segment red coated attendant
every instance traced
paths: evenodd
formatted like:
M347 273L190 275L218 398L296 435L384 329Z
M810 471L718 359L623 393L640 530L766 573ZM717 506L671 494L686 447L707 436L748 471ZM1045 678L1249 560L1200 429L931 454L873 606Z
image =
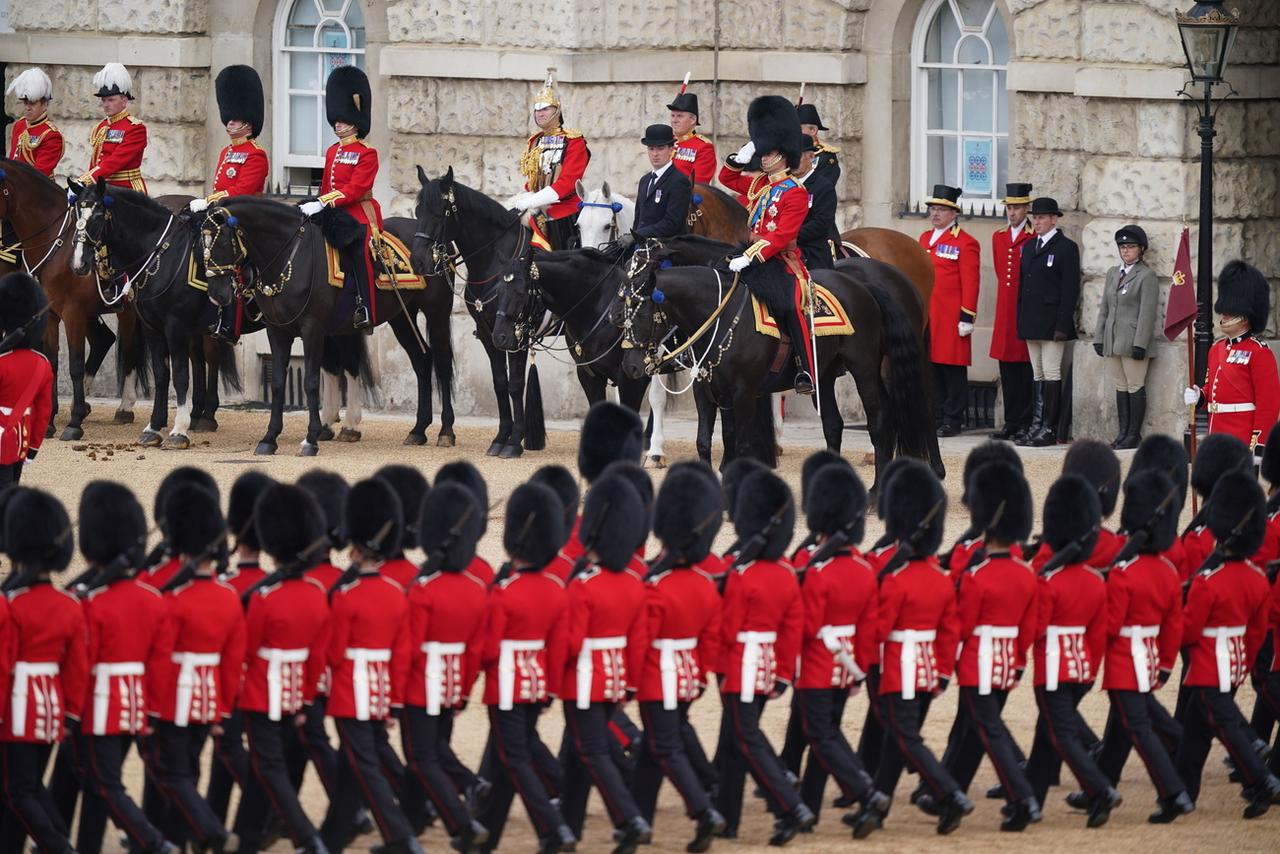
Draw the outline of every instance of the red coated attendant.
M21 346L0 354L0 469L5 473L0 482L17 484L24 464L35 457L41 447L52 410L52 369L47 358L38 349ZM10 284L0 279L0 291L10 291ZM29 279L25 274L15 273L7 277L19 276ZM0 323L10 323L6 318L0 318Z
M693 184L710 184L715 177L718 163L713 141L695 131L700 118L697 94L686 91L687 77L676 97L667 107L670 111L670 122L677 141L675 153L672 160L674 167L688 177Z
M1033 381L1027 344L1017 336L1017 303L1020 284L1022 244L1035 237L1028 215L1031 198L1032 184L1008 184L1004 201L1008 225L992 234L992 261L996 279L997 292L989 355L999 363L1001 387L1004 399L1005 423L1003 429L994 434L995 439L1010 440L1030 424L1033 393Z

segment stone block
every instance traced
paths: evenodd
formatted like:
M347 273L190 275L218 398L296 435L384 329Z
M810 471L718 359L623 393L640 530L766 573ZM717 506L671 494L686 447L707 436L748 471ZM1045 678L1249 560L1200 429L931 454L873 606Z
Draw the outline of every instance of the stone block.
M1151 132L1143 123L1137 112L1139 104L1129 101L1119 101L1103 99L1089 99L1085 102L1084 111L1087 131L1082 138L1086 144L1086 149L1092 153L1129 155L1134 154L1147 134Z
M393 0L385 5L389 40L393 42L448 44L482 44L485 40L485 22L488 15L498 14L498 3L467 0L441 0L428 4L413 0Z
M838 227L842 232L863 226L863 209L861 204L841 204L837 211L837 223Z
M1280 156L1280 101L1272 99L1264 101L1250 101L1245 104L1245 126L1248 132L1242 134L1246 154L1255 157L1273 157Z
M1083 189L1083 208L1095 215L1123 217L1141 213L1152 218L1177 219L1194 214L1197 202L1189 180L1194 168L1181 162L1113 157L1096 157L1088 160L1084 167L1081 182Z
M1080 57L1081 2L1077 0L1048 0L1033 6L1029 6L1014 15L1014 40L1018 59L1074 59Z
M746 134L746 117L749 104L754 98L768 94L780 94L778 85L763 81L749 83L743 82L723 82L720 89L719 112L722 124L719 129L722 134ZM798 94L798 87L794 87L793 93Z
M1049 195L1056 199L1064 210L1068 212L1079 208L1081 204L1081 171L1086 159L1085 155L1077 152L1055 151L1018 147L1010 152L1009 174L1019 176L1019 180L1033 183L1036 193Z
M1273 21L1270 25L1264 26L1241 27L1238 31L1230 59L1232 65L1274 65L1280 53L1280 22ZM1264 14L1275 16L1276 12L1274 8ZM1254 4L1258 6L1271 6L1274 4ZM1228 79L1230 76L1230 68L1228 68Z
M829 130L821 133L825 142L837 138L861 138L863 134L863 86L806 86L805 101L817 106L821 118ZM794 97L798 96L798 88Z
M767 21L772 22L777 20L780 6L771 0L743 0L733 5L732 10L722 9L720 21L721 49L761 48L776 48L778 24L773 26L762 26L761 22Z
M1108 269L1118 264L1119 259L1114 240L1114 233L1127 224L1136 222L1147 232L1149 248L1144 257L1145 262L1159 276L1166 280L1171 277L1182 227L1182 221L1154 221L1141 215L1123 218L1097 217L1088 222L1083 229L1081 250L1083 271L1086 276L1104 277ZM1241 256L1247 246L1243 224L1219 220L1214 226L1214 250L1215 266L1220 267L1226 260ZM1198 229L1194 219L1189 221L1193 265L1198 244Z
M1138 102L1136 109L1137 122L1136 153L1145 157L1179 157L1195 149L1186 147L1185 138L1186 129L1189 125L1187 105L1175 101L1153 102Z
M710 48L713 43L714 8L712 0L658 0L654 2L642 2L638 0L619 0L613 3L604 4L604 46L611 48L620 47L648 48L654 46L654 34L661 31L663 47L667 49Z
M1214 160L1214 176L1215 218L1233 217L1238 218L1273 217L1280 209L1280 163L1273 159L1251 159L1247 160ZM1189 183L1189 192L1198 198L1199 190L1199 172L1198 164Z
M418 194L405 192L396 194L381 204L386 217L393 217L400 216L412 218L416 217L415 208Z
M1012 128L1012 145L1038 149L1073 149L1079 146L1087 148L1090 144L1091 127L1086 133L1086 106L1089 102L1071 95L1018 93L1014 97L1014 112L1016 119Z
M1105 281L1103 278L1091 277L1087 274L1081 286L1080 302L1077 317L1077 324L1082 338L1091 338L1096 330L1098 317L1100 313L1101 304Z
M843 51L855 48L861 44L863 14L850 14L838 3L831 0L818 0L810 3L786 5L782 6L782 46L795 49Z
M579 18L574 0L487 0L483 3L485 28L485 44L499 46L563 49L579 47L578 22ZM445 4L457 8L469 4L471 0Z
M1167 10L1162 12L1143 6L1124 3L1106 3L1089 2L1081 4L1083 9L1082 35L1083 58L1089 61L1163 65L1182 65L1185 61L1173 14Z
M660 113L658 118L651 118L645 113L644 88L640 83L607 83L603 84L580 84L565 88L562 94L567 125L581 129L589 137L605 132L638 137L644 126L652 121L661 121L668 116Z
M420 186L416 169L420 164L430 177L440 176L452 165L456 180L473 187L480 187L483 176L482 141L464 137L439 134L425 135L396 134L393 138L390 149L391 187L400 193L416 193Z
M170 181L185 184L202 184L205 178L205 161L207 142L207 134L204 125L164 123L148 123L148 144L142 166L144 178L148 181Z
M1113 439L1118 428L1114 389L1106 361L1092 352L1092 340L1080 340L1075 345L1073 369L1073 391L1072 430L1074 439L1094 439L1108 442ZM1143 429L1144 435L1156 432L1180 435L1187 418L1187 410L1182 404L1181 393L1186 384L1187 371L1185 341L1169 342L1160 340L1150 361L1147 377L1148 407Z
M149 121L203 123L208 113L208 102L212 89L212 79L206 70L152 67L132 70L136 97L133 109Z
M98 18L98 29L108 32L153 33L204 33L207 27L209 3L199 0L111 0L100 4Z
M19 2L9 4L9 24L15 31L69 31L98 29L99 12L97 0L48 0L42 3L29 3Z
M1257 267L1269 278L1280 279L1280 243L1275 236L1280 233L1280 219L1262 219L1243 222L1243 238L1242 257Z
M487 81L452 79L436 81L437 126L441 132L477 136L500 135L512 136L526 134L533 130L531 118L532 87L524 81ZM566 112L572 120L574 113ZM566 94L562 88L561 97Z
M390 131L417 134L435 133L439 131L437 97L441 82L433 78L409 77L384 77L387 95L387 122Z
M518 160L526 145L526 139L522 137L491 137L483 140L481 148L483 155L483 182L477 187L495 199L505 199L523 189L523 179L518 170Z

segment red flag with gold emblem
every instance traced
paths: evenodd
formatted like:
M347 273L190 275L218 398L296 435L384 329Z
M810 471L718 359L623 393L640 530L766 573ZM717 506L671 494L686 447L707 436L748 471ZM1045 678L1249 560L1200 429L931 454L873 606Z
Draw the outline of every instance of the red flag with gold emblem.
M1168 340L1174 340L1191 325L1197 315L1197 306L1195 288L1190 258L1189 229L1184 227L1180 238L1164 322L1164 334Z

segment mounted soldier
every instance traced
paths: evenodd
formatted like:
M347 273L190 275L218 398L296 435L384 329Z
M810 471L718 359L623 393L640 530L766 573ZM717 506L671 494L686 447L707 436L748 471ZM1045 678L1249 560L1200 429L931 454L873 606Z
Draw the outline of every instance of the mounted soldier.
M106 117L96 125L90 135L91 156L88 170L79 177L80 184L91 184L102 178L110 185L132 189L145 194L147 189L140 169L147 143L147 127L141 120L129 113L128 104L133 99L131 75L121 63L108 63L93 77L93 85L98 87L94 95L100 99L102 109Z
M822 142L818 132L830 130L821 121L816 105L804 103L802 91L799 102L796 106L802 132L814 139L816 150L814 157L815 171L834 186L838 183L841 173L838 159L839 149Z
M699 122L698 96L686 90L689 77L687 73L676 97L667 107L670 111L670 124L676 139L676 146L673 165L694 183L710 184L715 176L718 160L713 142L695 130Z
M519 161L520 171L525 178L525 191L518 194L508 203L508 207L518 210L535 212L530 221L535 233L535 244L545 249L567 249L576 247L578 240L576 227L579 199L574 187L583 177L590 159L590 152L581 131L564 127L561 102L555 87L555 68L550 68L543 88L535 97L532 115L539 130L529 137L526 150Z
M6 94L13 94L22 102L23 114L13 125L8 156L12 159L29 164L45 175L51 177L62 157L64 146L62 134L49 118L48 109L52 96L52 84L46 73L41 68L30 68L16 77L6 90Z

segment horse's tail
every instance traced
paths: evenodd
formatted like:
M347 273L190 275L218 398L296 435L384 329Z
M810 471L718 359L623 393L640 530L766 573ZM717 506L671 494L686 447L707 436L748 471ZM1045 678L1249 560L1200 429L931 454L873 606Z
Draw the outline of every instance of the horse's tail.
M364 400L374 406L379 405L380 396L370 356L368 344L369 337L362 334L347 336L353 340L354 344L351 350L351 362L346 366L349 373L358 375L360 384L364 394Z
M867 288L879 306L882 322L882 336L888 368L887 387L898 446L897 453L928 459L928 435L932 422L929 397L921 392L927 388L924 355L919 338L903 309L889 292L881 285L868 283Z
M219 375L225 389L238 393L243 392L243 386L238 367L234 345L224 340L219 340L217 344L218 350L218 365Z
M525 430L524 447L529 450L543 450L546 446L546 427L542 396L537 368L531 357L526 379L525 396Z
M143 395L151 396L151 367L146 335L136 314L132 321L134 330L131 348L125 346L124 340L118 340L116 351L117 373L121 394L128 376L133 375L136 386ZM120 313L117 317L118 327L124 315Z

